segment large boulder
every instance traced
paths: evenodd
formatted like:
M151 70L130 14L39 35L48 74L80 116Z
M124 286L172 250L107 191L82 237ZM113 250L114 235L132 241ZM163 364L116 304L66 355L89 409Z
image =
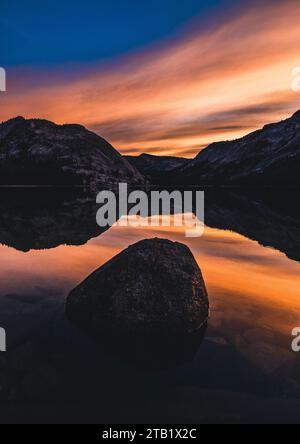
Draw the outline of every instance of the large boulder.
M107 331L145 333L150 335L158 333L165 334L188 334L196 331L205 325L208 317L209 305L207 292L201 272L191 252L187 246L162 239L152 239L139 242L126 249L96 271L69 294L66 304L66 316L77 325L94 334L100 334Z

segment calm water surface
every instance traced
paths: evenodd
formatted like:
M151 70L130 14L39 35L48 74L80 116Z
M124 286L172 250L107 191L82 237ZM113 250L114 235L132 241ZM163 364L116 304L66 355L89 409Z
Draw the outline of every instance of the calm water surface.
M183 228L173 227L148 228L114 227L102 233L93 225L95 213L89 208L87 219L78 208L79 200L58 207L47 202L40 206L37 199L10 197L2 197L0 264L0 325L7 329L8 351L0 356L0 397L4 418L11 421L50 420L87 421L109 422L128 421L229 422L259 420L298 420L300 397L300 354L291 352L291 333L293 328L300 325L300 265L290 244L297 246L300 222L297 215L289 215L290 228L282 225L283 210L259 202L259 214L253 216L258 227L248 230L242 222L249 217L242 207L233 215L231 211L235 206L216 203L208 206L208 223L203 238L186 239ZM145 365L145 350L134 350L133 357L128 343L128 350L121 350L115 345L106 344L105 338L97 342L77 330L64 318L64 304L68 293L94 270L131 244L144 238L161 237L188 244L202 271L208 290L211 308L209 323L203 337L186 354L181 343L163 363L155 354L147 357L149 365ZM63 216L65 211L71 216L67 221ZM239 220L239 229L233 230ZM269 229L267 217L272 221ZM247 203L253 206L253 199Z

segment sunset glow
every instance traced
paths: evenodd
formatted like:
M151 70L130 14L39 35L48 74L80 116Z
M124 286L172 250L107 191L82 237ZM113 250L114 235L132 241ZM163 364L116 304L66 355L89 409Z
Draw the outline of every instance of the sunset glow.
M212 322L214 322L219 310L226 312L226 318L234 322L242 318L247 319L249 309L255 306L259 315L256 320L251 320L259 329L266 325L272 326L281 334L289 332L294 322L299 319L300 301L299 277L300 265L286 258L284 254L270 248L264 248L257 243L235 233L206 227L204 236L196 240L186 240L183 227L135 228L115 226L98 238L90 240L86 245L80 247L64 246L44 251L32 250L28 253L23 253L5 246L1 246L1 282L8 292L18 294L26 284L29 294L34 294L38 288L45 286L54 293L57 287L62 288L67 292L97 268L129 246L142 239L155 237L168 238L173 241L185 242L191 249L203 273L209 292L213 313ZM276 317L283 311L287 314L280 320ZM14 278L17 270L18 279ZM230 299L230 307L226 304Z
M300 164L300 0L110 0L59 0L2 0L0 20L0 214L0 424L97 424L97 438L136 442L141 439L201 439L201 424L300 424Z
M18 67L8 73L8 93L1 97L0 119L4 120L19 115L44 118L60 123L80 123L103 136L124 154L138 154L144 152L156 154L172 154L192 157L210 142L237 138L267 123L285 118L300 108L300 95L291 89L293 67L300 66L300 3L295 0L290 0L283 2L265 2L258 8L254 5L229 11L225 15L209 18L204 26L203 21L197 21L178 36L147 48L107 62L89 64L88 69L77 65L67 65L49 69Z

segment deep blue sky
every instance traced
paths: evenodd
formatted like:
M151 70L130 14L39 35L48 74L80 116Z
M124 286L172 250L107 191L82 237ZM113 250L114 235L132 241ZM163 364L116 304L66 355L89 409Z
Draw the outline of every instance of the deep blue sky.
M225 0L89 0L78 1L64 0L58 1L42 0L1 0L0 13L0 38L1 42L0 57L0 65L7 67L21 65L53 65L68 62L100 61L147 45L176 34L187 23L192 19L208 12L212 8L221 7Z

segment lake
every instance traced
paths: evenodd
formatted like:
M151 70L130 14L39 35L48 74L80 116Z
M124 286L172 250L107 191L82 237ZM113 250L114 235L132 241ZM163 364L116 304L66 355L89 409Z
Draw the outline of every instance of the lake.
M0 324L7 332L7 352L0 354L0 407L2 420L10 422L47 421L137 423L190 423L271 421L298 422L300 418L300 355L291 350L292 330L300 325L300 219L296 192L290 191L286 194L265 191L206 190L205 234L199 238L185 238L184 227L112 227L106 231L96 226L96 209L94 196L65 191L2 189L0 195L1 209L0 228ZM141 345L109 343L105 337L95 340L77 329L64 317L64 305L68 293L92 272L128 246L140 240L157 236L189 245L202 271L210 299L210 318L206 329L189 344L178 342L174 348L157 353Z

